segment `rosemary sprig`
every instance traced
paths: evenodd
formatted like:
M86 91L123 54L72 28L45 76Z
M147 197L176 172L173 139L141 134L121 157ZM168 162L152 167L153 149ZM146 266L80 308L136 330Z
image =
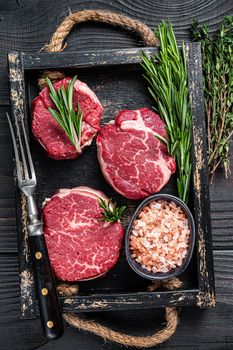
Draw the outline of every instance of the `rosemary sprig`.
M227 178L230 171L229 152L229 148L233 131L233 16L226 16L221 23L220 29L215 38L211 37L208 26L204 25L198 29L198 21L194 22L191 28L191 32L193 41L200 41L202 49L202 60L204 80L204 86L205 104L207 128L208 149L209 163L209 169L212 179L215 172L219 166L223 166L225 170L225 177Z
M145 72L144 76L149 84L149 91L155 102L155 108L165 122L168 135L167 144L168 151L171 156L175 157L177 165L177 181L178 195L184 202L188 202L190 182L192 166L191 159L191 146L192 120L189 102L189 92L187 84L187 71L184 48L184 44L182 44L181 52L179 51L171 22L167 23L163 21L155 31L155 35L160 39L160 46L159 53L149 57L143 53L141 64Z
M116 203L113 203L111 198L107 201L99 197L99 206L104 210L101 212L101 216L100 221L107 221L112 223L116 221L120 220L121 217L123 213L126 208L126 206L117 207Z
M50 90L50 96L55 105L56 109L49 107L48 109L52 115L57 121L65 132L68 137L79 153L80 153L81 149L81 144L82 120L83 114L80 110L79 105L77 106L77 110L75 113L73 106L73 90L74 86L77 76L75 76L72 81L68 81L67 89L63 85L57 92L54 88L52 83L49 78L46 78L47 83Z

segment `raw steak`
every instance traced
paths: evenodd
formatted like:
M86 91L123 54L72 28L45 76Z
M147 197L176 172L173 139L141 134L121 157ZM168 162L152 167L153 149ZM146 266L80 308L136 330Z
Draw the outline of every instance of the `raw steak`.
M45 87L36 98L32 101L32 131L35 137L45 149L49 157L56 159L75 159L79 154L61 127L49 111L48 107L56 108L55 107L49 95L49 88ZM78 102L83 113L83 118L81 142L81 151L87 146L91 144L93 138L100 129L100 120L103 110L103 108L93 91L84 83L78 80L76 80L74 87L73 100L74 110L77 109ZM53 84L53 85L56 90L60 89L62 85L67 86L67 82L72 78L65 78Z
M108 200L104 193L87 187L79 187L71 189L61 189L56 194L46 201L43 209L44 231L48 250L52 266L57 278L64 281L77 281L95 278L104 274L115 265L118 260L124 232L123 228L120 222L111 223L104 221L98 221L101 217L101 209L98 202L99 197Z
M163 138L167 135L165 129L164 123L159 116L147 108L142 108L137 110L124 110L119 112L116 117L115 121L104 125L97 137L98 158L103 173L106 179L116 191L128 198L133 199L140 199L148 196L161 190L164 185L169 181L171 174L175 172L176 166L174 159L169 156L167 152L167 147L154 136L158 135Z

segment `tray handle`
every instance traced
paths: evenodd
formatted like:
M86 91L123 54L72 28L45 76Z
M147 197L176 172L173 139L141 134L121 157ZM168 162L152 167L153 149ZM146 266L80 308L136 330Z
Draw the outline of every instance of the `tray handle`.
M141 336L139 335L135 336L120 332L121 331L116 331L101 324L92 320L90 320L79 315L75 314L64 313L63 316L67 323L80 330L84 330L99 336L107 340L126 346L141 348L145 349L146 348L153 347L162 343L168 340L175 332L179 321L178 314L178 310L174 307L165 307L165 315L166 323L163 328L154 332L152 335ZM157 281L148 286L148 291L152 292L161 287L167 289L171 290L180 289L182 286L182 282L177 278L166 281ZM65 287L60 290L66 295L72 292L72 288L71 290L69 286Z
M141 37L143 41L145 46L152 47L159 46L159 41L152 30L145 24L137 20L135 20L127 16L112 12L99 10L84 10L68 15L64 20L58 27L52 37L49 43L44 46L42 50L48 52L61 52L67 47L67 43L63 43L75 25L89 21L104 23L119 27L128 31L133 32L137 34ZM46 82L45 77L48 76L52 82L65 77L65 75L63 72L55 71L45 71L42 75L38 82L39 87L42 89L46 86Z
M135 20L127 16L112 12L99 10L85 10L73 13L66 17L56 30L51 39L49 43L45 45L44 50L48 52L58 52L62 51L66 48L67 44L63 44L65 40L75 25L89 21L104 23L119 27L128 31L134 32L138 34L142 39L146 47L147 46L158 46L159 42L154 33L147 25L137 20Z

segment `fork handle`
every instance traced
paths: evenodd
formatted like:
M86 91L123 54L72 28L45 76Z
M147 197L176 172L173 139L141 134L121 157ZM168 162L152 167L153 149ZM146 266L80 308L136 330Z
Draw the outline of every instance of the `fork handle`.
M62 336L64 331L62 314L56 289L56 285L47 250L44 234L29 235L29 240L30 248L31 252L32 262L34 266L36 292L39 304L40 313L43 330L44 334L47 339L56 339Z

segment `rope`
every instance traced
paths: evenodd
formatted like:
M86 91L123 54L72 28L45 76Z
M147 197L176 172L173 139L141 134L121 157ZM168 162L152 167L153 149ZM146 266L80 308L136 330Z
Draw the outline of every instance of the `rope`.
M146 46L158 46L159 42L155 36L152 30L146 25L141 22L120 14L106 11L96 10L85 10L83 11L77 12L69 15L59 26L53 35L49 44L44 47L45 51L52 52L58 52L63 51L66 46L62 44L66 38L75 25L85 22L90 21L105 23L123 28L123 29L137 33L141 37L143 41Z
M96 10L85 10L71 14L65 18L63 22L59 25L48 44L44 46L43 50L47 52L62 52L66 47L68 45L63 43L75 25L89 21L99 22L106 23L111 25L120 27L128 31L136 33L141 37L146 47L147 46L158 46L159 42L151 29L145 24L141 22L120 14L106 11ZM38 84L41 89L45 87L46 85L45 77L48 76L52 82L65 77L65 73L54 71L46 71L40 79Z
M162 329L156 332L149 336L135 336L116 331L113 330L94 321L86 319L80 316L73 314L63 314L65 320L72 326L81 330L88 331L110 341L127 346L142 348L147 348L155 346L164 342L170 338L175 332L178 324L178 313L176 308L170 307L166 307L165 312L166 326ZM182 283L179 279L175 279L161 283L157 281L148 287L148 291L152 291L156 290L160 286L167 288L171 290L181 287ZM63 289L64 294L68 292L70 296L70 286L67 286L67 290Z

